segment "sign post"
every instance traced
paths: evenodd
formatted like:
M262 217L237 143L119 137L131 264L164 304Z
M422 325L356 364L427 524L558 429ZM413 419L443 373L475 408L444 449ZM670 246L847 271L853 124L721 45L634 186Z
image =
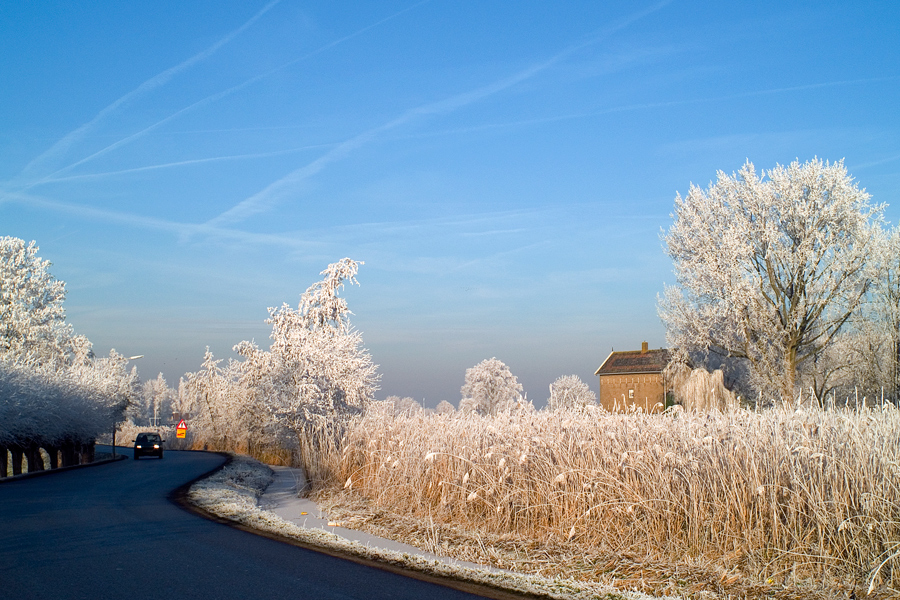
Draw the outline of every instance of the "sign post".
M176 437L182 439L186 437L186 432L187 426L185 420L181 419L176 428Z

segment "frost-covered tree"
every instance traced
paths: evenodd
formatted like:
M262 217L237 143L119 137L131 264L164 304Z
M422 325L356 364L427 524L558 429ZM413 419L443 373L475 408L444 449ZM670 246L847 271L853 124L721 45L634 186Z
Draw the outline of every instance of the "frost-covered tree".
M558 377L550 386L550 395L547 406L549 410L570 409L582 409L587 406L591 406L596 405L597 401L596 394L576 375L567 375Z
M127 360L113 350L109 357L57 370L45 369L13 361L6 357L0 357L0 459L5 458L8 449L14 454L14 474L21 468L21 458L24 453L29 463L29 470L43 468L36 449L43 448L51 455L51 465L56 466L56 450L63 450L63 464L73 464L77 447L90 454L94 439L100 434L112 431L117 424L122 422L125 410L138 396L138 378L136 370L127 371ZM0 463L0 477L5 474Z
M673 264L678 285L667 289L658 309L667 328L668 343L685 353L706 352L748 360L756 390L788 399L796 396L798 369L824 350L861 306L873 281L870 259L882 207L869 205L869 195L854 183L841 162L832 164L816 159L806 163L793 162L758 175L749 160L738 173L730 176L720 171L717 182L705 190L692 185L686 197L676 196L672 227L662 239Z
M90 353L90 345L86 338L74 335L71 326L66 323L63 305L66 293L64 282L56 279L49 271L50 263L37 256L38 248L33 241L27 244L23 240L12 237L1 237L0 242L0 355L10 356L15 361L31 364L39 364L45 367L69 364L77 354L84 357Z
M128 358L112 349L107 357L95 358L89 363L74 366L67 371L73 374L82 385L92 390L94 407L102 416L103 422L99 431L108 431L115 425L122 422L127 408L140 401L141 387L139 375L136 367L128 368Z
M272 371L273 357L271 353L261 352L251 343L243 361L230 361L224 375L230 381L231 409L237 412L233 419L233 438L246 446L248 452L252 453L254 449L268 447L278 442L283 447L291 447L291 441L286 438L270 410L268 399L274 395L274 382L270 376Z
M110 422L105 420L109 415L97 410L94 390L86 386L67 370L62 376L14 362L6 358L0 358L0 477L6 477L8 452L12 455L12 474L21 474L23 457L29 471L43 469L43 463L37 448L45 448L51 457L51 467L57 466L57 450L68 449L63 458L63 465L75 464L76 448L89 443Z
M126 408L137 399L137 372L127 369L127 359L114 351L104 358L95 357L87 337L75 335L64 319L65 283L54 278L49 269L50 263L38 257L36 245L17 238L3 237L0 241L0 458L5 462L7 448L14 453L24 454L31 468L42 468L38 448L44 448L51 456L51 463L55 466L57 449L63 453L63 464L71 464L82 447L89 455L98 434L110 431L123 420ZM5 475L5 468L0 463L0 471Z
M415 414L423 412L423 406L413 398L409 397L401 397L394 395L386 397L385 402L392 407L393 413L397 415L411 416Z
M277 422L296 432L301 432L310 424L320 424L361 412L372 399L378 383L377 367L362 344L362 335L351 327L349 318L352 313L339 293L345 283L357 284L356 274L361 263L345 258L322 271L324 278L306 290L296 310L285 304L279 308L269 308L270 317L266 322L272 325L271 344L268 352L262 351L253 342L241 342L234 350L244 357L245 375L248 385L266 389L264 404Z
M240 413L236 408L233 390L220 365L222 359L216 359L207 346L201 369L193 373L187 373L184 380L185 394L189 399L192 417L192 428L196 431L198 438L206 440L206 443L224 449L229 445L229 434L232 430L232 418Z
M869 295L861 311L849 320L847 330L837 337L833 343L802 369L805 381L809 381L818 399L823 400L829 395L834 402L841 404L851 396L863 395L870 400L877 398L896 403L900 400L900 227L889 231L878 231L871 259L879 267Z
M169 387L162 373L159 373L156 379L146 381L143 385L139 404L133 412L133 417L136 423L158 425L167 423L172 415L173 398L177 392Z
M900 399L900 278L900 227L890 230L877 229L873 237L872 251L869 260L875 272L866 300L829 345L800 367L799 371L804 390L821 403L827 401L843 404L851 397L864 396L870 401L876 398L897 403Z
M479 404L474 398L468 397L462 397L459 403L458 413L463 415L468 414L475 413L479 413Z
M225 367L220 366L223 360L217 359L207 347L201 369L194 373L187 373L180 384L177 396L173 398L173 407L184 417L185 413L189 414L191 436L194 443L218 450L252 453L254 448L265 442L261 433L271 423L271 419L260 403L260 394L265 390L253 389L246 385L246 364L230 359Z
M880 269L873 292L874 318L870 321L879 324L884 336L883 362L884 366L881 383L887 390L888 396L896 403L900 403L900 226L897 226L882 236L877 247Z
M494 415L501 411L514 409L521 403L525 403L521 395L523 389L507 365L495 358L485 360L471 368L466 370L465 382L461 389L462 399L460 406L461 411L465 411L464 405L472 404L471 410L483 415Z
M456 409L453 404L445 400L440 401L434 411L438 414L452 414L456 412Z
M219 449L239 451L261 456L273 450L298 450L311 480L318 478L316 458L324 444L335 444L340 437L343 417L361 412L372 398L378 382L376 367L362 344L361 335L351 327L346 303L338 294L345 280L354 284L358 263L345 258L322 272L324 279L306 290L296 310L287 305L269 309L272 341L269 350L260 349L254 341L243 341L233 347L243 360L230 360L224 368L208 349L201 369L182 378L174 405L178 413L190 412L193 443Z
M172 405L173 414L177 413L180 418L184 418L191 415L191 411L193 404L190 389L187 383L186 376L182 376L179 380L179 384L173 397L173 407Z

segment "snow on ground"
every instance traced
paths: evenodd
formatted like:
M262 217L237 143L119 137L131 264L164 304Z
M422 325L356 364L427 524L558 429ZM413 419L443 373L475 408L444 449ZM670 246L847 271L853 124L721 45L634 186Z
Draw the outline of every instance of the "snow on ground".
M260 531L282 536L332 551L399 566L439 577L451 577L513 592L541 595L554 599L641 600L655 600L650 596L637 592L621 592L602 585L568 579L525 575L457 561L428 554L416 548L340 527L328 520L313 502L297 497L297 490L302 490L305 484L300 470L280 468L276 471L246 456L233 455L231 462L208 477L195 483L188 492L188 500L195 506L214 515Z

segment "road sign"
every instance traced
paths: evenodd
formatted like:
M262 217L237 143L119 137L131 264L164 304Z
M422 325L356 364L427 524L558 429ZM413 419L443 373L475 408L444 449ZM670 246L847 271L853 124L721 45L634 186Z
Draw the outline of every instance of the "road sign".
M186 431L187 427L186 423L184 419L181 419L176 428L176 438L186 438Z

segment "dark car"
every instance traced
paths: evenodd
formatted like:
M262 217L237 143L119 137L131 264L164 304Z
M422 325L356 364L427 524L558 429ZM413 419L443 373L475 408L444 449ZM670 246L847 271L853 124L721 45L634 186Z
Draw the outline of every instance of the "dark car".
M134 459L136 460L141 456L154 455L161 459L163 458L163 444L165 441L156 433L148 432L146 433L139 433L136 438L134 444Z

